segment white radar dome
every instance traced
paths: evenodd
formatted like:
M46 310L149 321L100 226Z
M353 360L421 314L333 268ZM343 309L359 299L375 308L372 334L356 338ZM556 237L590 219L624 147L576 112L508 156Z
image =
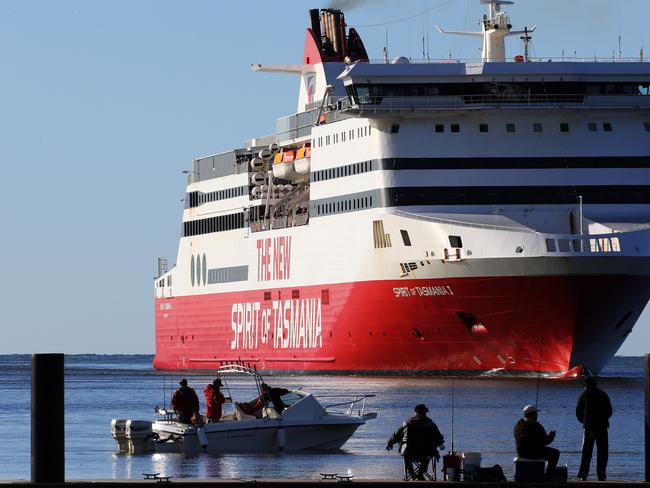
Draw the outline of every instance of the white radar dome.
M409 64L410 62L409 58L408 58L404 56L399 56L401 57L394 58L391 62L391 64Z

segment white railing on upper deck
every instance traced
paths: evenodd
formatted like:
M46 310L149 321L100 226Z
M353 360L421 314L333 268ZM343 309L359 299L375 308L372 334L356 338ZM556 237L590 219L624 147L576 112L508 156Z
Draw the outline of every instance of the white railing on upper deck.
M650 59L641 56L633 57L622 57L602 56L581 57L565 55L558 57L529 57L528 62L540 63L541 62L561 62L598 63L645 63L650 62ZM372 64L481 64L485 62L480 58L468 58L464 59L448 58L425 59L417 58L403 58L408 59L408 63L398 62L393 58L388 60L382 59L372 59L366 62ZM505 62L512 63L524 63L524 61L515 60L514 57ZM357 61L363 63L367 61Z

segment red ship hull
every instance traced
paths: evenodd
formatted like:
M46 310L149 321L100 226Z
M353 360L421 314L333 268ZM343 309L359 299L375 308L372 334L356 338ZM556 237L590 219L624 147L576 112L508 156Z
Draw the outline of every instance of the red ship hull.
M479 372L499 370L515 374L546 373L560 375L583 368L597 373L617 351L645 306L650 277L609 276L546 276L470 278L434 280L360 282L157 299L156 304L156 368L172 370L217 368L223 361L243 360L262 370L388 374L403 372Z

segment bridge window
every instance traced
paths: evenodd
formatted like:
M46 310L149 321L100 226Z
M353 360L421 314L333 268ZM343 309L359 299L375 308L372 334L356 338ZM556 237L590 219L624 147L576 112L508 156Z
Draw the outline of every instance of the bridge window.
M534 123L533 126L533 132L538 133L544 132L543 131L543 125L540 123Z
M434 129L436 133L443 133L444 131L444 124L435 124Z
M480 124L479 127L479 131L482 133L487 133L489 131L488 124Z
M612 132L612 124L608 122L604 122L606 123L603 123L603 130L606 132Z
M400 129L400 125L398 124L394 124L391 126L390 133L398 133Z
M646 131L650 132L650 122L644 122L644 126Z
M588 128L589 132L597 132L597 124L592 122L591 122L589 123L588 124Z
M411 243L410 237L407 230L400 230L401 235L405 246L409 246L413 245Z
M570 131L569 124L567 123L561 123L560 126L560 131L566 133L567 133Z
M511 123L507 123L506 126L506 132L509 133L514 133L516 132L516 128L515 124Z
M460 128L459 124L451 124L450 128L452 133L458 133L460 132Z
M460 236L449 235L448 237L450 244L451 248L461 248L463 247L462 242L462 240Z

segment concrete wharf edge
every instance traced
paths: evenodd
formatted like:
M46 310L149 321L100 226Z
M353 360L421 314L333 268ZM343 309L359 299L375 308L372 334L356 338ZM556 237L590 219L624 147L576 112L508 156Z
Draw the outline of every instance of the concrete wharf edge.
M361 479L348 481L328 480L267 479L261 480L230 479L226 480L216 479L181 478L173 479L169 482L162 482L154 480L83 480L67 481L63 483L52 483L48 482L34 483L27 481L0 481L0 487L15 488L114 488L121 485L130 488L163 488L167 484L189 488L279 488L283 487L298 488L306 488L323 487L328 484L340 487L346 485L352 485L365 487L378 486L382 488L403 487L414 483L400 480L368 479ZM505 483L495 482L461 482L439 481L419 481L416 485L431 485L440 486L452 484L470 488L484 488L488 486L503 486L511 488L560 488L569 486L592 487L616 486L622 488L650 487L650 483L639 481L608 481L604 482L592 481L569 481L565 483L517 483L509 481Z

